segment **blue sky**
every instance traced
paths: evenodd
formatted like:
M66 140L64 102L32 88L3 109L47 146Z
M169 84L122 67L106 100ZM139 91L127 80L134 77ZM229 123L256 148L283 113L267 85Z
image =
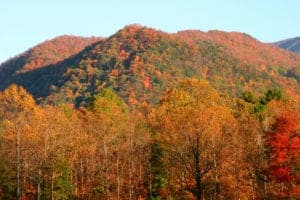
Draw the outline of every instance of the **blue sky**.
M234 31L245 32L262 41L266 42L270 42L292 37L300 36L300 11L300 0L105 0L0 0L0 63L47 39L50 39L59 35L66 34L85 36L109 36L124 26L129 24L136 23L170 32L174 32L185 29L198 29L205 31L217 29L227 31Z

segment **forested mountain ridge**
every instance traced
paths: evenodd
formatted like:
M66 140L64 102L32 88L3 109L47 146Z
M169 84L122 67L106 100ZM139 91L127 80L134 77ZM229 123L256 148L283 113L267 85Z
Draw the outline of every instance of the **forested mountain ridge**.
M247 90L252 90L256 93L263 93L267 87L278 86L285 87L289 93L297 94L299 90L299 76L300 56L271 45L261 43L250 36L242 33L214 31L205 32L197 31L182 31L174 34L170 34L157 30L137 25L129 25L120 30L109 38L104 39L94 38L85 40L79 39L75 40L68 36L58 38L57 48L52 48L47 42L32 49L23 55L3 63L0 68L0 89L4 90L9 84L16 83L23 86L40 101L56 104L60 102L72 102L78 105L84 102L103 87L111 87L128 102L135 103L144 101L157 102L163 89L171 87L180 80L190 77L203 78L209 80L219 91L227 91L234 95L238 95ZM28 59L24 59L24 55L28 55Z
M3 67L8 65L12 65L12 63L21 63L19 67L20 72L24 72L33 70L48 65L55 64L76 54L83 50L85 47L104 38L96 37L91 37L87 38L78 36L63 35L41 43L31 48L25 52L15 57L9 59L1 64Z
M21 55L2 64L0 70L0 200L35 200L87 200L220 200L257 199L262 200L300 199L300 149L299 56L274 46L263 44L247 35L239 33L187 31L172 34L137 25L129 25L106 39L97 38L87 39L64 36L43 43Z
M235 57L247 63L258 65L269 65L288 66L299 65L299 55L294 54L277 47L277 46L270 44L263 43L245 33L235 32L226 32L215 30L206 32L202 32L197 30L189 30L185 31L179 31L177 34L181 36L190 40L206 40L211 41L219 45L226 47L231 54L231 56Z
M293 52L300 53L300 37L294 37L296 38L292 38L279 41L274 43L276 45L282 48Z
M34 82L34 79L30 80L19 78L21 74L27 73L47 66L54 65L80 52L86 47L91 44L102 39L102 38L93 37L87 38L77 36L63 35L50 40L48 40L31 48L25 52L4 62L0 66L0 88L6 88L10 84L19 81L21 85L23 82Z

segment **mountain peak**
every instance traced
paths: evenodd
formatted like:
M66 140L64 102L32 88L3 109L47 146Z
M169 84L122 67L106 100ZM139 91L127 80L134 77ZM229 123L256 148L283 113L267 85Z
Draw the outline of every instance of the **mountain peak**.
M160 30L152 28L138 24L132 24L124 27L118 31L116 31L118 32L111 37L120 35L121 36L133 36L142 34L146 36L151 36L149 37L156 36L161 35L161 34L165 35L168 34Z

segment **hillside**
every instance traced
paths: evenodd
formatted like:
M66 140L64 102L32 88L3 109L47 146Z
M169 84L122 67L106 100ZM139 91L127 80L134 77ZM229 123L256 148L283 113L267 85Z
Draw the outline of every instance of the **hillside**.
M183 31L177 32L180 36L188 41L194 40L206 40L225 47L230 53L230 55L240 60L253 65L274 65L286 67L295 65L299 64L299 55L295 55L281 49L273 45L269 45L261 42L257 40L249 35L244 33L234 32L211 31L207 32L203 32L195 30L188 31Z
M297 37L288 39L280 41L279 41L275 43L274 44L282 48L293 52L300 53L300 37Z
M1 71L0 76L1 84L1 88L5 87L8 84L19 74L29 72L46 66L53 65L80 52L87 46L101 39L95 37L87 38L75 36L63 35L50 40L48 40L38 45L15 57L8 60L0 65L0 69Z
M204 78L210 81L212 85L220 91L225 91L237 96L246 90L252 90L256 93L263 93L269 86L282 86L290 93L297 95L299 91L299 76L298 71L300 64L300 56L281 49L275 46L262 43L248 35L234 32L230 33L218 31L203 32L199 31L182 31L174 34L170 34L153 29L137 25L131 25L125 27L107 39L100 40L96 38L87 40L72 53L64 54L60 57L41 56L44 61L40 62L39 52L43 55L48 55L47 51L54 48L38 48L45 46L49 47L46 42L30 50L24 54L5 63L0 68L0 90L5 89L9 84L16 83L22 85L41 102L49 103L72 102L78 105L85 102L93 95L105 87L111 87L128 102L132 104L145 101L150 102L157 102L163 90L177 84L181 80L188 77ZM64 48L70 44L70 50L74 43L65 40L62 36L61 40L65 42ZM58 48L58 51L66 52L62 48ZM49 54L60 55L58 52Z

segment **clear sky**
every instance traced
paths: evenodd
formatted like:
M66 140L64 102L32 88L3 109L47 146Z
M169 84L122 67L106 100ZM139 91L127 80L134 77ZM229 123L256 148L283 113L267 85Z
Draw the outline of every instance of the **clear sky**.
M84 36L109 36L124 26L129 24L136 23L170 32L174 32L185 29L198 29L205 31L216 29L220 30L245 32L264 42L271 42L297 36L300 36L300 0L0 0L0 63L11 57L16 55L37 44L45 40L64 34L68 34Z

